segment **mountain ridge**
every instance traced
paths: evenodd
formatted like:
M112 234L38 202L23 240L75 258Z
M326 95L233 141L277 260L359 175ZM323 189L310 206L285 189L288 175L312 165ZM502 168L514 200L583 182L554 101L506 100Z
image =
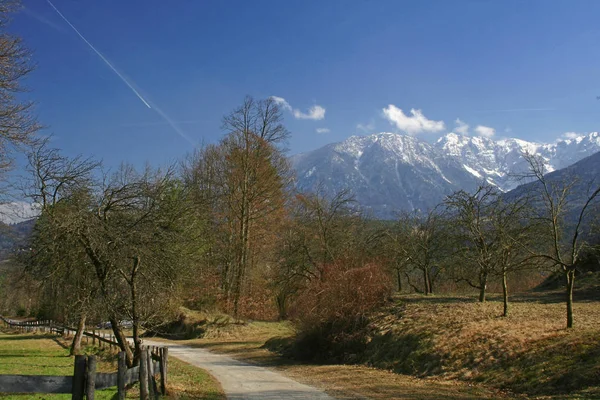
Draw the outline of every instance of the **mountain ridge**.
M315 150L290 157L291 163L297 174L297 187L301 190L315 191L318 185L329 195L343 189L349 189L354 193L359 204L378 218L392 218L397 211L431 208L443 200L444 196L460 189L471 190L483 182L490 183L505 192L514 188L520 183L513 177L527 173L528 165L521 154L527 152L540 156L547 162L549 172L564 168L600 150L600 134L595 132L572 139L565 139L550 143L537 143L515 138L493 140L489 138L449 133L432 143L413 136L383 132L365 136L352 136L342 142L332 143Z

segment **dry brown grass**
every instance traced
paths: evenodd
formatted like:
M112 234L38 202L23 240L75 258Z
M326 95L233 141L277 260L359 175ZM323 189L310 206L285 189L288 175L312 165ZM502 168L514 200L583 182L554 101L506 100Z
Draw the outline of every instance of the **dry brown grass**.
M588 396L597 392L600 375L600 345L597 339L600 335L600 301L587 301L575 303L575 329L566 330L565 303L555 301L560 298L553 293L518 296L511 305L509 317L502 317L502 302L496 297L485 303L479 303L468 297L443 297L404 296L395 304L375 317L372 324L376 331L373 337L374 344L367 351L367 363L381 367L424 375L436 375L443 378L483 382L499 387L536 395L567 394L585 390ZM414 348L408 358L384 357L384 353L404 345L412 339ZM410 361L415 361L414 369L410 372Z

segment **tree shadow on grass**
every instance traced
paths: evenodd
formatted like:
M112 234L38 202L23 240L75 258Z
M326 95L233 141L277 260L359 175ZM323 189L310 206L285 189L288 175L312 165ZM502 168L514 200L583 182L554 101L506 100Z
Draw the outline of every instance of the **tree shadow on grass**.
M598 386L598 360L600 360L600 345L594 333L578 335L576 342L571 336L566 336L557 342L554 338L541 339L536 346L537 350L520 353L506 359L494 366L494 371L490 371L490 375L495 373L503 376L505 386L517 392L522 392L532 395L545 395L568 394L579 390Z
M398 300L402 302L409 303L432 304L442 304L465 303L473 303L478 300L473 296L441 296L437 295L427 296L423 295L421 296L399 297Z
M26 340L47 339L53 339L57 336L50 334L38 335L34 335L20 334L19 332L19 334L0 337L0 341L17 341Z
M566 295L565 290L539 291L534 291L518 293L511 297L510 301L518 303L529 303L551 304L564 303L566 300ZM600 286L588 286L580 288L575 287L573 295L574 302L596 302L600 301Z

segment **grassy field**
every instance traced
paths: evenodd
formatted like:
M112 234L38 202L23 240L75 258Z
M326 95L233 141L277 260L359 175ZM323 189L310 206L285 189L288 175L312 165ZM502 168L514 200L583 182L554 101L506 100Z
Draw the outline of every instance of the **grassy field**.
M4 333L0 332L0 374L47 375L73 375L73 358L68 355L67 342L50 335L43 335ZM218 400L225 399L222 389L216 380L206 372L171 357L169 372L169 383L167 399L197 399ZM98 372L109 372L116 371L116 354L89 346L85 348L88 354L98 354ZM29 394L0 394L0 398L20 400L31 399L50 399L55 400L72 398L70 394L55 395ZM116 398L116 388L96 392L96 399L109 399ZM135 385L127 394L127 398L139 398L139 393Z
M576 398L600 398L600 302L589 300L577 302L575 306L575 329L565 330L565 306L559 293L535 293L514 297L509 317L501 318L502 304L498 297L482 304L469 297L437 296L433 297L411 296L401 298L386 310L373 317L371 340L361 360L366 364L403 373L485 383L500 388L535 396L548 396Z

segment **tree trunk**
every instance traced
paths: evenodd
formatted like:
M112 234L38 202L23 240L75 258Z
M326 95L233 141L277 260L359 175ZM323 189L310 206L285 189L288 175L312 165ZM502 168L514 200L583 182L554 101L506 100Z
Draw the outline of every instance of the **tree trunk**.
M428 276L429 288L430 294L433 294L434 290L434 278L432 278L432 276L431 272L428 272Z
M424 287L424 291L425 295L429 295L431 293L429 276L427 267L422 269L423 273Z
M479 298L479 302L483 303L484 302L486 301L486 296L487 282L488 274L483 272L480 276L480 285L479 290L480 288Z
M131 304L131 309L132 323L134 346L134 353L132 361L133 365L138 365L139 361L141 349L141 341L139 335L139 319L137 305L137 288L136 277L140 264L140 257L136 256L134 259L134 264L132 268L131 278L129 282L130 286Z
M504 308L503 312L503 316L506 317L508 316L508 292L507 279L507 275L506 271L503 271L503 278L502 282L503 292L503 304Z
M133 353L127 341L127 339L120 326L116 318L112 316L109 320L115 337L119 345L120 349L126 353L126 358L127 364L129 368L135 366L134 362L135 362Z
M573 292L575 276L575 269L570 269L566 271L567 285L566 290L567 297L566 301L567 309L567 328L573 328Z
M81 352L81 340L83 336L83 333L85 329L86 316L83 312L80 316L78 324L76 333L73 339L70 349L70 355L79 355Z
M276 302L278 310L278 320L281 321L287 319L287 294L283 291L281 291L276 297Z
M398 292L402 292L402 288L401 273L400 268L396 268L397 278Z
M407 280L408 285L417 293L422 293L424 292L415 285L411 282L409 274L406 272L405 271L405 276Z

